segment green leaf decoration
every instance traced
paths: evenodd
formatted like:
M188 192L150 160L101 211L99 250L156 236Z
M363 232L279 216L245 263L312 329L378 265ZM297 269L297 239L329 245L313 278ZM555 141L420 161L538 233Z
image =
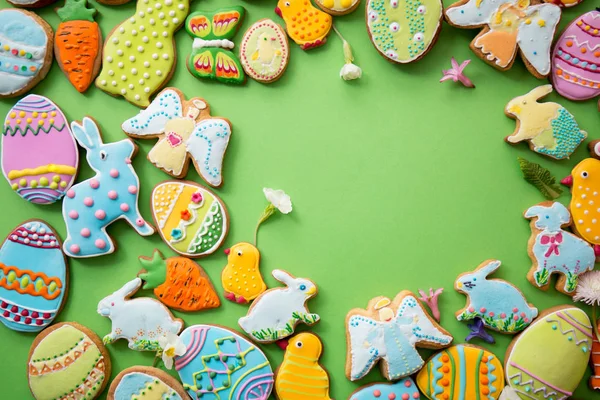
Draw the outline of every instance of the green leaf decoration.
M559 197L563 191L557 182L555 177L548 170L536 163L530 162L522 157L518 157L519 164L525 180L534 186L549 200L553 200Z
M96 13L96 9L92 7L87 8L87 0L66 0L65 5L61 8L57 9L57 13L63 23L64 22L79 20L83 20L91 22L94 22L94 16Z
M144 289L153 289L159 286L165 282L167 275L167 262L159 251L155 250L151 259L144 257L140 257L139 260L143 267L147 272L139 274L139 276L145 283L143 286Z
M571 272L566 273L566 279L565 290L570 293L572 293L576 289L578 282L578 275Z
M544 286L548 283L549 277L548 269L544 268L542 270L537 272L534 274L535 280L539 287L540 286Z

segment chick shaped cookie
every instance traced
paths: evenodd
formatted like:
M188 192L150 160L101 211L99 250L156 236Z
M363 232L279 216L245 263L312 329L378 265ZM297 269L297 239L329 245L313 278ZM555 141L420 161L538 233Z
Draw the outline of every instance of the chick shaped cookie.
M325 44L327 36L332 28L333 23L330 15L319 10L313 6L310 0L279 0L278 4L275 11L286 23L286 29L288 36L298 44L304 51Z

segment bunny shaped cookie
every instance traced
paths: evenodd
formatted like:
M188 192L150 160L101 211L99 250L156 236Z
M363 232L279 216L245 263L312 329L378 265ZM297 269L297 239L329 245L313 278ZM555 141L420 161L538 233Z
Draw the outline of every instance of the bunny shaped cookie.
M135 294L142 284L142 280L138 277L128 282L120 289L100 301L97 309L97 313L112 320L112 331L103 338L104 344L109 344L121 338L128 339L128 348L140 351L154 351L159 349L159 338L165 336L169 333L177 334L183 329L183 321L174 317L164 305L158 301L151 298L143 298L129 299Z
M287 286L283 288L276 288L268 290L257 297L248 312L247 316L239 318L239 326L256 341L262 343L271 343L292 335L297 324L301 322L310 325L317 323L320 319L319 315L310 313L306 305L307 301L317 294L317 287L312 281L302 278L296 278L282 270L275 270L271 273L275 279Z
M82 124L72 122L72 130L77 142L87 150L87 161L96 173L94 177L80 183L68 190L63 203L63 214L67 227L67 237L63 247L66 254L71 257L93 257L114 253L115 245L106 232L106 227L116 220L123 218L142 236L148 236L154 234L154 228L142 218L138 208L139 180L131 164L131 159L137 150L132 141L128 139L113 143L104 144L97 126L91 118L85 117Z
M587 136L587 132L580 130L578 125L573 116L562 106L554 102L538 103L537 101L552 92L552 85L548 84L535 88L526 94L512 99L505 108L505 113L508 117L518 120L515 132L504 139L509 143L514 144L528 140L531 150L555 159L564 159L569 157Z
M538 309L529 304L521 292L514 286L506 281L498 279L485 279L500 267L501 262L497 260L486 260L472 272L461 274L455 282L455 290L468 296L467 306L456 312L457 321L473 320L476 316L482 319L485 326L502 333L514 334L526 328L538 314Z

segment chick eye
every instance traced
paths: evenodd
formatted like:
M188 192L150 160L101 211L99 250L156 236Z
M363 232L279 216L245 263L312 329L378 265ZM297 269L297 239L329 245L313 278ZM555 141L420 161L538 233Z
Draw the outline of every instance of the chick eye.
M302 291L306 290L306 285L302 284L301 286L300 284L300 290L302 290Z
M107 156L107 153L104 151L102 151L99 153L101 160L106 160Z
M581 173L581 177L585 179L586 178L588 177L588 172L586 171L582 171Z
M243 252L242 254L242 251L238 251L237 254L238 256L242 256Z
M522 104L525 105L527 104L527 101L525 100L523 100Z
M297 348L301 348L303 347L303 343L299 341L297 343L296 341L296 346Z
M286 2L285 5L286 7L290 7L290 2Z

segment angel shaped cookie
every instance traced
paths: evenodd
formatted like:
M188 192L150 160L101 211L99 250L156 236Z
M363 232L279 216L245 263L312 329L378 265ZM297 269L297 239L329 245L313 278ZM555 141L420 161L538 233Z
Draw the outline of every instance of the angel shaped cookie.
M132 138L146 139L159 138L158 142L148 154L148 160L168 174L176 178L182 178L186 176L190 158L198 173L207 184L214 187L219 187L222 183L222 164L232 131L230 122L226 119L211 117L209 105L202 98L193 98L187 101L184 96L179 90L172 88L166 88L157 96L147 109L143 110L137 115L129 119L122 124L123 131Z
M428 315L413 293L409 291L402 291L392 300L385 297L378 297L371 300L366 310L360 309L353 309L346 316L347 344L346 375L352 381L358 380L366 376L380 360L383 377L389 380L396 380L410 375L416 372L424 365L424 361L419 354L416 347L437 349L449 346L454 338Z

